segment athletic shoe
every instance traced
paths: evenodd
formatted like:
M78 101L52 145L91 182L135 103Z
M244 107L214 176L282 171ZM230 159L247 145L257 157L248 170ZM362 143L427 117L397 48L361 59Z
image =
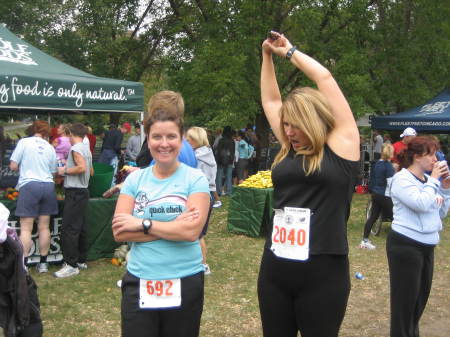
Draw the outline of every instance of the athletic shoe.
M36 269L38 273L44 273L48 272L48 263L44 262L43 263L39 263L36 265Z
M210 275L211 273L211 272L210 268L208 264L203 264L204 270L204 275Z
M222 206L222 202L219 200L217 201L215 201L212 207L214 208L218 208Z
M117 286L117 287L121 288L122 286L122 280L118 280L116 284Z
M86 263L77 263L77 266L79 270L84 270L88 269L88 267Z
M75 268L71 266L68 264L64 264L62 268L58 271L54 273L54 276L58 278L64 278L74 276L79 274L79 270L78 267Z
M372 250L376 249L376 246L371 243L370 240L362 240L359 246L359 248Z

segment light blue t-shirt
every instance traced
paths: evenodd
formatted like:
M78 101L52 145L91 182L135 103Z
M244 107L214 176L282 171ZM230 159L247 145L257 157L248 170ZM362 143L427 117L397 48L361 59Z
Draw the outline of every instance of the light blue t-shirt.
M185 210L187 200L190 194L200 192L209 193L209 187L207 179L201 171L181 163L173 175L165 179L158 179L152 174L153 166L133 172L126 179L120 193L132 196L135 200L133 216L144 219L150 219L158 221L172 221ZM203 271L201 250L198 240L194 242L178 241L160 240L148 242L133 242L131 247L130 258L127 264L128 271L135 276L147 280L158 280L180 278L192 275Z
M18 143L11 156L10 160L16 162L19 166L20 173L18 183L17 189L20 189L24 185L29 182L35 181L40 182L54 182L52 174L56 172L57 159L55 149L45 140L40 137L33 136L21 139Z
M238 148L239 154L239 158L242 159L248 159L248 144L245 140L241 139L239 142Z

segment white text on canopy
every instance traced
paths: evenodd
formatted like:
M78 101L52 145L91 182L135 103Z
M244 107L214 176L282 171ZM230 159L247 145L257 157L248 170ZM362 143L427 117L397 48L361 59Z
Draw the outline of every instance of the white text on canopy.
M0 101L2 104L13 103L17 101L19 96L42 97L56 97L66 99L72 99L75 107L82 108L85 101L127 101L127 95L130 96L135 94L133 89L126 89L122 86L116 90L106 90L101 87L92 89L82 89L75 83L68 87L64 86L58 87L54 87L47 82L43 83L37 80L32 84L21 83L18 77L12 76L14 77L5 76L4 79L0 85Z

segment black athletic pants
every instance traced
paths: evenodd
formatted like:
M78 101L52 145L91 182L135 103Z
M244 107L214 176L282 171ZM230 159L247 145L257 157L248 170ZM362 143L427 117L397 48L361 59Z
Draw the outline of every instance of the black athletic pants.
M383 217L392 218L392 214L393 206L392 199L383 195L372 193L371 197L372 199L372 207L369 219L368 218L365 224L363 238L368 239L373 225L380 215L381 213Z
M434 245L426 245L411 239L392 230L387 237L386 246L390 277L391 320L390 337L419 337L419 320L425 308L431 289L433 275L434 255Z
M88 189L82 188L65 188L65 198L61 234L61 242L64 261L73 267L77 267L78 262L82 263L86 262L87 252L87 231L85 215L89 199L89 193Z
M204 297L204 273L202 272L181 279L181 293L182 303L180 308L170 309L139 309L139 279L128 272L124 276L122 282L122 300L121 307L122 329L122 337L198 337L199 333Z
M296 337L299 330L302 337L337 337L345 313L350 290L349 265L347 255L311 255L308 261L295 261L278 258L268 249L264 249L258 281L258 296L264 337Z

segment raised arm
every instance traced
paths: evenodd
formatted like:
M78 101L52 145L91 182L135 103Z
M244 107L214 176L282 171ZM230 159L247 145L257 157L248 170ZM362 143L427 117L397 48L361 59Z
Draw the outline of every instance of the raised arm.
M328 69L312 58L297 49L292 54L290 59L291 63L304 73L305 75L317 85L318 89L325 97L335 118L335 128L330 134L327 143L338 155L350 160L359 160L359 134L356 123L349 105L340 88ZM285 58L287 54L293 47L289 40L281 34L273 32L274 39L268 39L263 42L263 51L269 50L281 57Z
M262 47L262 60L260 84L262 105L267 119L275 136L280 143L282 141L281 134L282 130L280 128L280 117L279 112L282 105L282 100L276 77L272 56L272 50L270 44L270 39L264 41Z

